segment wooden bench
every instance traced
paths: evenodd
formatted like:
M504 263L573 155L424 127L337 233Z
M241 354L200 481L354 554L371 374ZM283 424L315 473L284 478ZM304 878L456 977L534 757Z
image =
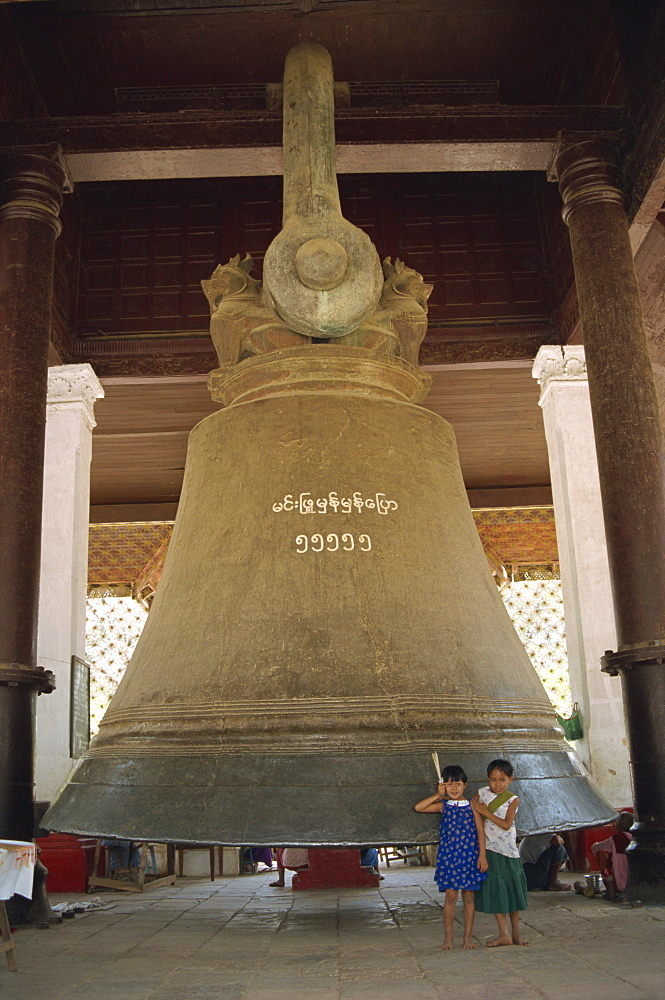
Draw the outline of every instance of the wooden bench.
M153 878L146 876L146 869L148 854L151 845L147 842L135 842L135 846L140 848L141 856L135 880L127 880L112 876L109 871L108 862L108 850L106 857L105 871L103 875L98 875L102 843L100 838L96 843L92 874L88 880L88 892L97 887L111 888L118 891L141 892L149 888L154 888L165 885L174 885L176 881L175 866L175 852L172 846L168 845L167 856L167 875Z

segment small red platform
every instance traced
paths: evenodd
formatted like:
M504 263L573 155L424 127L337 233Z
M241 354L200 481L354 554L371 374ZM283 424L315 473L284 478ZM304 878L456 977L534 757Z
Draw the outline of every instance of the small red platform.
M66 893L70 892L85 893L87 889L87 879L92 872L96 842L95 838L82 838L71 835L54 833L46 837L36 839L35 842L41 850L40 860L48 870L47 891L54 893Z
M292 885L293 890L312 889L378 887L380 878L373 870L360 866L360 850L346 848L310 849L308 853L309 867L293 874Z

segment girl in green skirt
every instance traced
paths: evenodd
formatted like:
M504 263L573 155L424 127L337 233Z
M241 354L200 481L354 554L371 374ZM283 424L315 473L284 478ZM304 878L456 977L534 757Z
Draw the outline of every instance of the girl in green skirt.
M498 759L490 762L487 771L490 786L481 789L471 803L474 810L484 818L484 823L488 868L487 877L475 895L475 906L477 911L495 914L499 931L498 937L486 943L489 947L529 944L520 936L519 911L527 908L527 885L516 842L515 816L519 805L519 798L508 791L513 778L513 767L507 760Z

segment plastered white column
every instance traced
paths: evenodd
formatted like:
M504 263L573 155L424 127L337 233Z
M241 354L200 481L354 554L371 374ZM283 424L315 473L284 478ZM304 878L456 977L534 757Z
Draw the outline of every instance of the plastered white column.
M72 654L85 660L85 625L92 433L95 423L93 413L95 400L105 393L90 364L53 367L49 369L45 453L39 618L37 647L39 664L53 671L56 677L56 690L52 695L38 698L36 754L36 799L51 800L68 775L72 762L69 753L70 671Z
M580 706L584 736L575 744L578 754L601 790L613 806L618 808L632 804L627 746L620 680L600 672L600 658L607 649L616 649L616 632L585 359L583 346L568 345L563 349L559 346L542 346L538 352L532 371L541 388L540 405L542 409L547 443L560 563L570 681L573 698Z

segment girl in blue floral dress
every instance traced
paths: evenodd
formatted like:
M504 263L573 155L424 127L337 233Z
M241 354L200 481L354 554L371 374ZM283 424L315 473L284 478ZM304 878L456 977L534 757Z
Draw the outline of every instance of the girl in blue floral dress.
M449 951L453 946L453 925L458 892L462 892L464 923L463 948L468 949L477 947L471 938L475 913L474 894L486 877L485 835L483 822L464 795L468 777L459 765L444 768L437 793L421 801L414 807L416 811L429 813L441 812L440 838L434 879L445 896L443 911L445 936L442 948Z

